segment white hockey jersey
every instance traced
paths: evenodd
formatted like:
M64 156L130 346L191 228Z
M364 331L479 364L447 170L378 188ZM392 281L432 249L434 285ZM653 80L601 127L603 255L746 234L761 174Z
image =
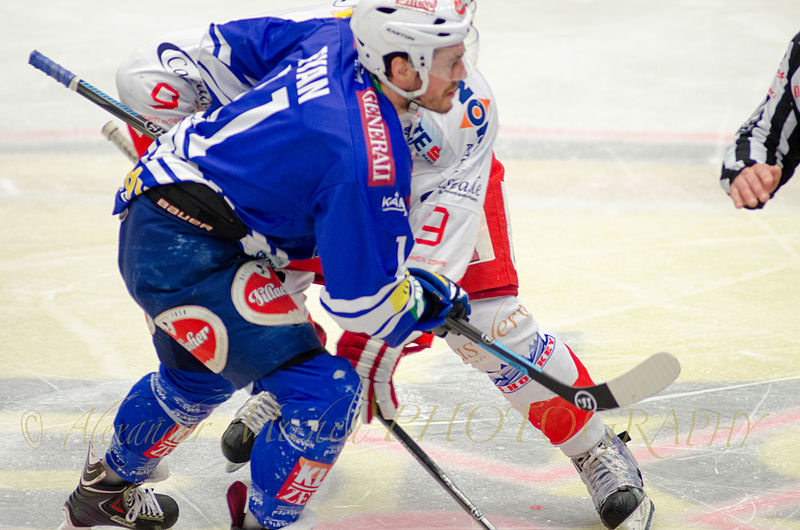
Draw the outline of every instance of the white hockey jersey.
M476 245L490 245L487 237L477 237L484 226L483 207L490 173L493 145L498 131L498 118L491 91L485 79L476 71L460 83L451 111L442 115L422 108L405 130L413 160L413 171L408 218L416 241L408 260L408 265L426 268L456 280L461 279L470 263L477 254ZM210 50L202 50L207 28L170 34L158 41L144 45L121 64L117 71L116 82L120 100L131 109L166 128L171 127L186 115L206 109L211 104L226 103L252 87L246 71L232 74L227 60L224 68L216 68ZM349 13L343 9L356 2L339 0L317 7L291 10L279 16L296 20L331 16L342 17Z

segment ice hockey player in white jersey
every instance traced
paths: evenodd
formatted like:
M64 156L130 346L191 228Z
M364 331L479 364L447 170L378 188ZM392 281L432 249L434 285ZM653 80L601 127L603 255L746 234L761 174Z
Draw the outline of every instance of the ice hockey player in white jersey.
M296 21L271 16L211 25L199 64L214 78L245 88L229 99L222 89L212 92L212 109L185 117L159 138L128 174L115 197L114 213L120 216L118 263L128 291L145 313L159 361L159 369L136 382L118 408L111 443L101 459L90 448L80 481L65 503L65 528L108 526L153 530L174 526L179 507L173 498L140 486L221 402L246 385L274 396L282 404L276 439L261 438L252 446L249 511L237 513L236 527L251 529L297 527L309 514L303 508L335 464L357 411L361 387L360 377L347 359L329 354L320 342L302 301L286 288L289 261L320 257L326 282L321 297L326 310L342 328L375 336L397 347L411 335L440 327L451 313L463 318L470 312L466 295L456 283L430 271L405 267L413 242L405 200L410 194L411 160L402 125L412 103L447 112L459 80L466 76L465 50L472 28L473 10L459 0L439 0L433 10L398 4L396 9L374 13L393 33L377 35L346 19L327 18ZM360 62L353 41L369 47L373 38L399 54L372 77L373 63Z
M541 329L520 300L503 187L504 168L492 153L498 126L495 99L486 80L476 71L459 83L452 110L443 115L420 107L415 119L405 124L406 136L414 161L408 214L415 241L408 259L409 266L427 269L458 280L469 294L472 311L470 321L542 368L545 372L569 384L591 386L592 380L579 359L554 333ZM600 517L608 527L649 528L654 508L644 489L635 460L623 442L603 425L599 417L574 407L462 337L448 333L445 340L462 359L487 375L513 406L567 456L571 458L591 494ZM119 67L116 85L123 103L165 127L187 113L205 109L222 92L232 99L244 86L207 75L197 61L202 30L172 34L140 48ZM368 422L376 406L389 419L396 413L397 403L391 377L401 356L430 344L431 335L416 336L404 346L392 347L374 337L345 331L337 345L337 354L352 360L364 382L369 404L364 411ZM245 425L258 432L278 407L272 396L261 394L254 395L242 408L233 427ZM343 4L358 3L340 1L283 14L299 19L317 16L348 16ZM232 461L243 462L249 458L249 447L241 448L241 430L232 428L223 445ZM301 293L312 277L296 275L297 283L292 289ZM140 152L147 148L148 140L134 137ZM405 208L399 197L386 206ZM362 3L379 6L396 2L371 1ZM294 262L295 268L309 268Z

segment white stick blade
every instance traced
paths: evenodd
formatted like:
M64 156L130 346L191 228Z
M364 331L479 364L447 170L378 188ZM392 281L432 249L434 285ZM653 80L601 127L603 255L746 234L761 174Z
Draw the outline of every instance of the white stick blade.
M652 396L659 392L676 380L681 370L680 363L674 355L664 352L660 352L651 356L629 371L607 383L609 389L621 407L635 403Z

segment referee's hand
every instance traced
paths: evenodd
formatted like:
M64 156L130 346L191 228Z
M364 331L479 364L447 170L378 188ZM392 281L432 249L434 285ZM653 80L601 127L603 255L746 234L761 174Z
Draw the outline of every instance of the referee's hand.
M759 163L744 169L736 176L731 184L729 194L733 201L736 208L748 207L755 208L762 206L768 201L780 182L781 174L781 168L776 165L769 165Z

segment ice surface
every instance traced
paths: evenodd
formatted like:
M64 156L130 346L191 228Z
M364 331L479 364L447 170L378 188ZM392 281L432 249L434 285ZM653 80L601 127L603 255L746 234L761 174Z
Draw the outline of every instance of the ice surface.
M480 0L477 23L481 33L481 68L492 83L503 126L497 152L505 164L522 298L541 324L559 333L581 356L597 381L611 379L650 353L667 350L679 357L684 369L678 381L656 397L634 407L604 414L605 421L629 432L656 510L656 528L800 528L800 467L796 455L800 429L800 338L800 186L791 181L764 211L736 212L717 184L723 146L760 101L791 37L800 29L800 3L795 0ZM56 528L61 506L76 482L89 440L101 447L107 442L114 408L133 382L156 366L142 316L127 295L116 270L116 220L110 216L111 200L129 164L99 133L107 114L27 65L28 53L36 48L112 95L119 60L140 44L165 32L292 6L289 2L265 1L171 3L142 0L129 6L96 1L50 2L40 4L5 2L0 7L2 21L0 124L0 384L0 528ZM522 422L490 384L437 342L434 348L403 361L396 386L405 407L400 422L498 528L602 528L584 488L567 459ZM468 516L378 424L361 427L313 503L324 529L457 529L475 527ZM182 513L177 529L228 528L224 491L234 479L247 480L247 469L226 476L218 446L219 436L243 397L238 394L169 458L173 476L158 488L177 497ZM312 310L336 340L335 327L313 303Z

